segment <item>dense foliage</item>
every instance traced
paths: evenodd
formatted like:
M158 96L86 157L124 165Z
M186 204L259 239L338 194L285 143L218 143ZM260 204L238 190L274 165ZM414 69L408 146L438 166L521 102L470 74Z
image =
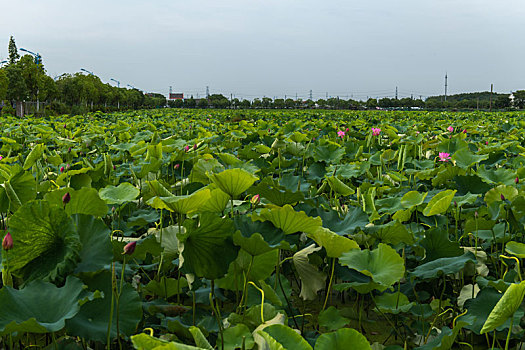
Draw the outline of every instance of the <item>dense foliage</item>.
M34 347L172 349L349 349L428 349L518 347L525 333L521 258L525 257L525 197L523 184L525 123L517 113L481 113L265 111L187 111L161 110L38 119L3 118L0 139L0 209L3 234L0 333L3 348Z

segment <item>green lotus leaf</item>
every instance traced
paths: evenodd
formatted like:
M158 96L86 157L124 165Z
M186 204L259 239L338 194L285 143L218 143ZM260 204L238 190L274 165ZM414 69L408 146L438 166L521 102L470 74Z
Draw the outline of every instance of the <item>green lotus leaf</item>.
M202 348L183 344L175 342L171 342L164 340L142 333L131 336L131 340L135 349L140 350L207 350Z
M488 159L489 155L486 154L482 155L477 155L473 153L467 148L462 148L455 153L452 157L456 162L456 165L463 169L467 169L473 165L478 164L482 161Z
M513 185L516 175L515 171L510 169L501 167L495 170L486 168L484 164L476 172L479 177L483 179L486 183L491 184L496 184Z
M272 222L274 226L282 230L286 234L292 234L298 232L315 233L322 224L322 221L320 217L313 218L308 216L305 212L296 212L291 205L286 205L283 207L268 209L266 208L261 211L259 215L253 215L253 220L268 221Z
M308 350L312 350L312 348L304 338L298 333L291 328L287 326L280 324L275 324L264 328L259 334L264 333L268 335L281 345L283 349ZM269 339L266 336L265 339Z
M368 215L363 211L361 207L350 207L344 218L340 218L338 213L334 210L326 211L321 208L317 208L309 212L310 216L319 216L322 220L322 224L323 226L340 235L351 235L359 228L364 229L369 222Z
M334 176L329 176L331 177L326 177L326 179L332 190L333 191L338 194L344 196L348 196L355 193L355 190L350 187Z
M335 164L339 163L345 153L345 149L336 144L329 144L323 146L319 145L315 146L313 150L313 157L315 161Z
M435 195L430 201L423 211L424 216L430 216L434 215L441 214L447 211L457 190L445 190Z
M520 306L525 295L525 281L518 284L511 284L494 307L484 324L480 332L482 334L489 332L504 324L517 310Z
M352 249L359 249L359 245L353 240L337 234L323 227L319 227L316 232L312 234L307 235L314 240L317 244L325 249L327 253L327 256L334 258L339 258L342 254L351 250Z
M258 180L258 178L245 170L237 168L232 169L228 169L219 173L207 173L208 176L213 183L220 189L231 197L235 198L236 197L248 189L254 182Z
M321 249L321 247L315 247L315 243L311 245L295 253L292 260L299 276L302 282L300 296L305 300L314 300L317 296L317 292L323 288L326 279L326 275L318 271L317 267L309 263L308 255L313 253Z
M225 193L221 190L217 188L210 190L210 198L200 207L199 212L203 212L222 213L225 209L230 199L229 195Z
M272 203L278 206L282 206L288 204L293 204L298 202L304 199L304 194L299 191L293 191L289 189L284 186L279 185L279 183L270 178L264 178L259 184L251 188L249 191L252 194L258 194Z
M10 173L6 174L6 179L0 189L0 211L5 212L9 211L14 212L27 202L36 198L36 182L31 173L23 171L19 165L10 168Z
M188 287L188 283L186 279L182 277L178 280L173 278L168 278L162 275L160 281L152 280L145 286L144 285L145 294L150 296L155 295L165 299L167 299L175 295L182 293L183 289Z
M65 276L74 270L80 258L81 243L80 238L72 221L61 207L51 205L42 199L25 203L10 219L10 231L13 238L13 247L9 252L9 268L14 274L24 278L25 282L40 278L45 281L62 281Z
M343 327L350 323L350 319L346 318L341 315L339 310L337 310L334 306L330 306L329 308L321 312L318 317L319 326L329 330L329 331L333 331Z
M108 207L105 201L100 198L97 190L92 188L83 188L79 190L76 190L72 188L62 188L45 194L44 199L50 203L59 206L64 207L66 212L68 215L79 214L92 215L98 217L106 216L108 212ZM65 206L61 200L66 193L70 193L70 201Z
M181 214L187 214L195 211L202 207L211 197L210 190L206 188L207 189L202 189L195 192L190 195L175 196L161 197L154 197L148 201L149 205L156 209L164 209Z
M455 323L455 328L451 329L445 325L441 330L441 332L438 336L422 346L415 348L415 350L447 350L451 349L455 342L457 336L460 330L468 324L460 321Z
M37 144L30 152L26 158L23 165L23 170L27 170L32 167L35 163L35 162L41 158L43 154L45 149L45 145L43 144Z
M443 229L437 228L432 228L432 229L425 231L425 238L421 240L420 244L425 250L425 258L421 263L426 263L440 258L451 257L461 256L464 252L459 243L455 241L454 242L450 241L448 236L448 232Z
M408 298L405 294L398 292L392 293L385 293L375 298L376 307L382 312L385 313L399 314L401 312L409 312L412 307L416 303L412 302L409 302Z
M505 247L505 251L510 254L511 254L519 258L525 258L525 244L519 242L511 241L506 243Z
M374 234L381 242L396 245L400 243L404 243L409 245L414 243L414 235L408 231L406 227L398 221L393 221L383 226Z
M41 281L34 281L27 284L25 288L18 290L8 287L0 288L0 307L4 310L0 314L0 332L3 334L9 334L14 332L25 333L39 333L56 332L64 328L66 320L74 317L78 312L80 308L79 302L83 289L83 284L79 279L70 276L63 287L59 288L50 283Z
M214 158L210 155L211 158L206 157L197 161L192 168L189 178L193 182L199 182L206 185L206 184L210 183L210 178L205 174L208 172L218 173L224 170L224 165L220 164L218 160Z
M229 264L237 257L239 248L233 244L233 240L234 226L233 221L227 218L220 218L212 214L207 213L203 213L200 217L199 225L195 220L185 220L184 225L186 232L180 235L179 239L184 261L183 265L186 271L193 273L198 277L204 277L210 279L216 279L222 277L228 270Z
M116 186L109 185L99 190L100 198L104 200L108 204L118 204L118 205L135 200L139 196L140 192L138 188L135 187L131 184L126 182Z
M426 191L425 193L421 193L417 191L410 191L406 193L405 193L401 199L401 205L405 208L410 208L423 204L424 200L426 197L428 193Z
M503 195L505 199L511 201L518 196L518 191L515 187L506 185L500 185L491 189L486 193L484 199L488 206L489 205L497 201L501 201L501 195Z
M195 326L191 326L190 328L189 326L189 330L192 335L194 339L195 344L200 348L208 350L213 350L214 348L210 345L208 341L202 332L199 328Z
M224 330L224 350L233 350L243 348L243 337L244 339L244 349L251 349L255 346L254 340L252 334L247 326L241 323L231 327ZM220 337L217 340L217 348L220 349L222 343Z
M66 328L69 334L91 340L106 343L112 301L114 310L111 325L110 335L111 339L115 339L117 335L117 312L119 313L119 326L121 335L129 336L135 333L138 325L142 317L142 301L139 295L130 284L124 283L117 311L116 301L112 296L111 288L112 284L111 274L108 270L95 274L84 274L83 279L84 283L88 285L88 290L103 292L104 298L95 299L86 303L81 306L80 310L76 316L66 321Z
M383 291L390 287L404 276L405 269L403 260L395 250L384 243L380 243L377 249L371 250L352 250L343 254L339 259L341 264L372 278L375 283L374 288Z
M162 228L156 229L150 229L148 232L154 233L156 237L156 241L160 244L163 249L164 257L168 262L178 257L179 251L179 243L178 236L179 228L176 224ZM181 226L181 232L185 229Z
M80 261L75 269L75 273L86 272L93 272L98 271L111 264L113 257L112 247L110 239L110 231L106 226L103 221L92 216L78 214L73 216L73 221L76 227L82 246L80 253Z
M492 187L484 182L482 180L479 176L475 175L459 175L453 179L456 184L459 194L468 194L466 193L481 194L485 193Z
M358 332L357 330L349 328L343 328L334 332L328 333L323 334L318 337L315 346L315 350L347 350L350 343L353 350L371 350L371 346L365 336Z
M458 272L464 268L466 263L475 263L476 259L473 253L468 252L460 256L443 258L440 258L420 265L415 268L410 274L415 277L422 279L431 279L440 276L440 274L450 275Z

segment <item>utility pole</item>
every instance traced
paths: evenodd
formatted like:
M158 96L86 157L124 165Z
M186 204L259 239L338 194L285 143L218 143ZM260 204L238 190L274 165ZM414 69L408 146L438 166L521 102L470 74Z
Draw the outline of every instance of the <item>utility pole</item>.
M172 91L172 86L169 86L169 93L171 97Z
M309 99L312 100L312 91L310 88L309 95Z
M326 100L328 100L328 92L326 92Z
M209 99L209 86L206 86L206 98Z
M448 75L446 72L445 79L445 85L444 98L445 103L447 99L447 95L448 81Z
M396 85L395 96L396 101L398 98L398 88Z
M298 98L298 96L296 91L295 101L296 100L297 102Z
M493 88L493 84L491 84L490 100L489 101L489 112L491 111L492 107L492 102Z

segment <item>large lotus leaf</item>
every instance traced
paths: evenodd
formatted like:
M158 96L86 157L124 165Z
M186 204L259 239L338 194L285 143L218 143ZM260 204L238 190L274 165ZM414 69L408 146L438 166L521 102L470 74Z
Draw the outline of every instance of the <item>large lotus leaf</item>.
M380 243L377 249L371 250L352 250L342 255L339 260L341 264L346 266L372 278L373 281L378 284L377 289L382 291L388 288L401 279L404 275L405 270L403 258L392 248L384 243Z
M518 284L511 284L490 313L480 332L482 334L489 332L504 324L517 310L520 306L525 295L525 281Z
M435 195L430 201L423 211L424 216L430 216L434 215L441 214L447 211L454 196L457 190L445 190Z
M217 285L221 288L237 291L242 290L242 286L244 285L244 276L245 274L248 281L257 281L266 279L275 271L275 267L277 263L278 253L277 249L255 256L253 256L241 249L239 252L238 256L230 265L228 269L228 273L222 278L217 281Z
M417 191L410 191L406 193L405 193L401 199L401 205L405 208L411 208L422 204L428 193L427 192L423 193L421 193Z
M189 176L190 181L195 182L199 182L203 184L208 184L210 181L209 177L205 173L210 172L216 173L224 170L224 165L220 164L218 160L214 158L210 155L211 158L207 157L198 160L193 166L191 172Z
M238 349L243 347L243 341L244 343L244 349L251 349L255 346L254 340L252 334L247 326L241 323L231 327L224 330L224 350L233 350ZM217 348L220 349L222 343L220 337L217 340Z
M218 188L232 197L236 197L248 189L254 182L258 180L258 178L245 170L237 168L228 169L219 173L207 173L208 176L213 183L217 185Z
M228 195L221 190L217 188L210 190L210 198L200 207L199 212L203 212L222 213L225 209L230 199Z
M82 244L82 248L80 252L80 261L75 269L75 273L86 272L93 272L98 271L109 265L113 258L113 253L110 238L110 231L106 226L103 221L92 216L79 214L72 217Z
M168 278L163 275L159 281L155 280L151 280L144 288L146 295L155 295L165 299L167 299L175 295L182 293L183 289L184 288L188 287L188 283L186 279L182 276L179 280L172 278Z
M327 256L334 258L339 258L342 254L351 250L352 249L359 249L359 245L353 240L337 234L323 227L319 227L315 233L307 235L311 238L320 246L324 248L327 252Z
M451 349L459 332L468 323L459 321L460 322L456 322L455 327L451 330L449 327L445 326L441 329L441 333L435 338L430 341L426 344L422 346L416 348L415 350L447 350Z
M37 144L31 151L26 158L23 165L23 170L27 170L32 167L37 160L41 158L43 154L45 149L45 145L43 144Z
M311 211L309 215L318 216L322 219L323 226L340 235L349 235L353 234L355 230L359 228L363 229L369 222L368 215L363 211L361 207L349 207L347 214L341 219L336 211L325 211L321 208L317 208Z
M283 205L296 203L304 199L304 194L299 191L293 191L289 189L284 186L279 185L279 183L270 178L264 178L260 183L249 190L250 193L254 194L258 194L272 203L278 206L283 206Z
M309 216L304 212L297 212L290 205L286 205L283 207L268 209L266 208L262 210L258 216L254 214L253 216L254 220L267 221L272 222L274 226L282 230L286 234L292 234L298 232L315 233L322 224L322 221L320 217L313 218Z
M317 296L317 292L323 288L326 279L326 275L318 271L317 267L309 263L308 255L321 249L321 247L315 247L315 243L297 252L293 256L293 263L302 282L300 296L305 300L314 300Z
M99 190L100 198L104 200L108 204L118 204L118 205L135 200L139 196L140 190L128 182L119 184L118 186L109 185Z
M486 193L491 187L487 183L483 182L479 176L475 175L459 175L453 179L458 189L458 194L468 194L466 193L481 194Z
M394 221L382 226L374 235L384 243L395 245L400 244L398 243L413 244L414 242L414 235L408 231L406 227L398 221Z
M31 173L23 171L19 166L16 166L11 169L11 174L3 174L9 177L7 179L0 187L0 211L5 212L10 211L14 212L27 202L36 198L36 182Z
M211 197L210 190L206 188L195 192L190 195L175 196L161 197L155 197L149 200L147 203L156 209L164 209L181 214L187 214L195 211L202 207Z
M328 333L323 334L318 337L315 346L315 350L345 350L349 349L349 345L350 343L353 350L371 350L371 346L365 336L358 332L357 330L349 328L343 328L334 332Z
M507 242L505 246L505 250L506 252L519 258L525 258L525 244L519 242L512 241L508 242Z
M142 333L141 334L133 335L131 338L134 348L138 350L207 350L202 348L183 344L175 342L171 342L164 340Z
M397 314L401 312L408 312L412 307L415 303L413 302L409 302L408 297L402 293L398 292L392 293L385 293L375 298L376 307L383 313L388 313Z
M190 273L194 273L197 277L204 277L210 279L216 279L222 277L228 270L229 265L237 256L239 248L233 244L234 222L227 218L220 218L212 214L206 213L201 215L199 225L193 220L186 220L184 225L187 231L179 236L181 251L184 260L183 265L186 271Z
M357 162L355 163L339 164L333 165L328 168L328 173L332 174L335 176L339 176L345 179L355 178L360 176L367 172L370 168L370 162Z
M3 334L9 334L14 332L25 333L23 332L38 333L57 332L65 326L65 321L75 316L78 312L80 308L79 303L83 289L83 284L79 279L70 276L63 287L59 288L50 283L41 281L34 281L28 284L25 288L18 290L8 287L0 288L0 306L3 310L0 314L0 332Z
M488 159L488 154L482 155L477 155L473 153L467 148L463 148L454 153L452 159L456 160L456 165L461 168L466 169L475 164L477 164L486 159Z
M440 258L418 266L411 272L412 276L422 279L431 279L439 276L443 274L447 275L456 273L463 269L466 263L470 262L475 264L476 259L473 253L468 252L463 255L454 257Z
M83 280L90 291L103 291L104 297L90 301L82 305L78 314L72 319L66 321L66 327L69 334L96 341L106 343L112 300L114 311L111 326L110 335L111 339L115 339L117 335L117 313L119 313L119 326L121 335L128 336L135 333L138 325L142 317L142 301L139 295L130 284L124 283L120 298L118 311L116 305L116 301L112 297L112 281L110 271L106 270L97 274L89 274L84 275Z
M320 327L323 327L329 331L333 331L341 328L350 323L349 319L341 315L340 311L333 306L330 306L329 308L319 313L318 320Z
M81 243L79 236L72 221L61 207L51 205L42 199L25 203L10 219L10 231L13 238L13 247L9 252L9 268L15 275L19 275L24 278L25 282L36 279L41 279L47 281L60 281L68 274L74 270L80 257Z
M212 350L214 349L210 344L202 332L201 329L195 326L192 326L188 328L193 337L196 346L207 350Z
M343 196L348 196L355 193L355 190L350 187L334 176L327 176L326 179L331 189L336 193Z
M494 202L503 200L501 198L502 194L506 200L511 201L518 196L518 190L513 186L504 185L500 185L491 189L486 193L484 199L488 206Z
M482 165L477 171L477 175L483 179L483 180L489 184L496 184L513 185L516 175L515 171L510 169L501 167L495 170L491 169L486 169L485 165Z
M503 294L498 292L496 289L488 287L481 290L474 299L465 300L464 308L469 311L465 315L457 319L469 323L465 328L471 330L477 334L480 334L482 328L489 315L501 298ZM514 315L514 323L518 324L520 319L523 315L523 311L518 310ZM496 328L499 332L500 331L510 326L510 317L502 325Z
M44 199L51 204L53 204L64 207L66 212L68 215L79 214L94 215L92 216L103 217L108 213L108 205L100 198L97 190L92 188L83 188L79 190L76 190L72 188L62 188L45 194ZM62 197L67 193L70 193L70 201L65 206L62 201Z
M331 163L335 164L339 163L345 153L345 149L341 147L336 144L329 144L324 146L320 145L315 146L313 150L313 157L315 161L320 162Z
M147 231L155 234L156 240L160 245L163 249L164 257L165 260L170 261L178 257L179 251L179 241L177 235L179 231L179 227L176 225L173 225L162 228L156 229L151 229ZM184 227L180 227L181 233L184 229Z
M449 257L454 257L462 255L464 252L459 243L450 241L448 235L447 231L439 228L432 228L432 229L425 231L425 238L421 240L420 244L425 250L425 259L421 262L424 263L429 262L440 258Z
M282 345L284 349L305 350L312 350L312 348L304 338L298 333L289 327L281 324L275 324L264 328L261 332L267 333L267 334L281 345Z
M285 241L285 236L283 231L277 228L269 222L252 221L249 216L236 216L234 219L235 228L238 229L234 235L234 243L242 247L247 252L252 255L259 255L278 248L283 249L290 249L289 243Z

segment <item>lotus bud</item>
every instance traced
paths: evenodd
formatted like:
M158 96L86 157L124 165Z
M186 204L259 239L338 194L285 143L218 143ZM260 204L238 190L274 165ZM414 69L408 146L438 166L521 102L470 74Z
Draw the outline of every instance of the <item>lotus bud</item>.
M184 147L186 148L184 148L186 152L188 152L190 148L188 145L186 146Z
M465 130L464 128L462 132L466 134L467 132L466 128Z
M112 213L114 213L116 209L113 205L111 209Z
M67 194L66 192L62 198L62 201L64 205L68 204L70 202L71 198L70 194L68 191Z
M70 164L67 164L66 166L66 170L70 170L71 167Z
M487 141L484 143L487 145L490 143Z
M179 163L178 163L174 165L174 169L176 170L179 169L180 165Z
M502 201L505 201L505 197L502 193L500 196L500 197Z
M261 195L258 194L254 195L251 199L251 203L254 205L258 205L256 204L260 203L260 196Z
M458 205L456 201L455 200L454 203L454 207L456 207L457 209Z
M67 126L68 125L64 124L63 128L67 128Z
M68 148L68 153L72 152L71 151L71 147Z
M60 172L63 173L65 169L64 169L63 165L61 168L60 166Z
M519 177L516 177L515 180L515 184L518 184L519 182Z
M134 251L136 247L137 242L135 241L134 241L125 245L123 249L123 255L129 255L133 254Z
M197 144L194 144L193 149L196 150L197 148Z
M3 158L0 154L0 160L4 159Z
M11 249L12 249L13 245L13 240L11 234L8 232L4 237L2 243L2 248L7 251Z

